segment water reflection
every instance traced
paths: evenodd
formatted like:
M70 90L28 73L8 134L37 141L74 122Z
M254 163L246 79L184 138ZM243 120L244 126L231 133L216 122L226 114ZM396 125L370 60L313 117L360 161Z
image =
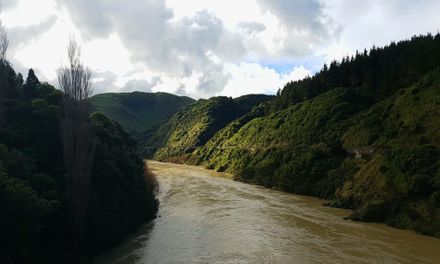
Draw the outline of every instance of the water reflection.
M104 263L144 263L142 260L143 257L142 252L142 248L144 248L149 238L151 232L154 228L154 221L150 221L141 228L140 228L136 234L129 237L118 247L111 251L99 257L95 262Z

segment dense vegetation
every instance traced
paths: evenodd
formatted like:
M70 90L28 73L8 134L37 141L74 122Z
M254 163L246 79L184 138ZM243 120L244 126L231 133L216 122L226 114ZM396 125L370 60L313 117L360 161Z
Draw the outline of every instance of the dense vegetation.
M41 84L31 69L24 83L21 74L16 74L7 61L1 61L0 66L0 232L0 263L68 263L72 261L71 243L72 239L72 226L70 218L70 204L65 175L66 168L63 162L63 151L60 130L61 92L45 82ZM133 143L119 125L100 114L93 114L90 119L93 128L96 145L96 150L93 160L92 185L86 222L84 243L89 250L88 255L93 255L121 241L123 237L140 226L145 220L153 218L158 207L154 195L156 184L152 176L144 173L144 163L134 151Z
M286 191L323 197L329 199L331 205L355 209L351 219L370 221L383 221L394 226L413 229L423 233L440 237L440 34L414 37L382 48L375 48L326 66L314 76L301 81L288 83L274 99L241 116L237 116L201 142L198 148L187 149L184 155L173 148L164 148L155 153L157 159L177 160L195 164L203 164L212 169L232 172L236 179ZM172 142L178 142L189 135L199 135L201 126L188 126L177 124L167 128L175 138ZM172 120L177 122L190 113L191 109L174 116ZM196 115L204 117L203 108ZM184 142L177 145L180 149L185 147ZM167 142L168 146L177 146Z
M425 36L415 36L409 40L401 41L397 43L393 42L389 45L382 48L373 47L369 51L365 50L362 53L356 52L355 56L347 57L340 62L335 61L331 62L329 66L325 65L319 73L313 76L300 81L291 82L285 85L279 96L273 102L271 107L277 110L287 107L291 104L300 102L314 97L322 93L338 87L353 88L361 89L365 93L369 95L377 100L381 100L393 94L398 90L409 86L416 82L424 74L440 66L440 34L433 36L429 34Z
M95 111L101 112L110 118L118 122L134 139L142 141L146 131L152 131L156 130L158 126L169 119L174 114L183 107L195 101L188 97L180 96L164 93L153 93L134 92L130 93L108 93L96 95L89 99Z
M247 95L233 99L228 97L214 97L207 100L203 99L183 109L177 113L154 134L150 138L147 144L149 146L156 146L160 147L155 154L155 158L161 160L166 160L172 157L179 157L179 159L184 159L186 154L203 145L218 131L235 119L248 113L253 107L265 102L273 97L265 95ZM146 155L157 149L153 148L143 150Z

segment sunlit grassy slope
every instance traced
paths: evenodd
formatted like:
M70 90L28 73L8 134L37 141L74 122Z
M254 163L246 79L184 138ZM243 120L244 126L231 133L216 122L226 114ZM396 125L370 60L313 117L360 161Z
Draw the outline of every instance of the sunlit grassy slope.
M247 95L233 99L228 97L214 97L207 100L202 99L180 111L175 115L150 138L150 145L162 146L155 152L155 159L164 160L175 157L184 158L185 154L189 153L195 148L203 145L219 130L226 126L230 122L248 113L253 107L270 100L274 96L260 95Z

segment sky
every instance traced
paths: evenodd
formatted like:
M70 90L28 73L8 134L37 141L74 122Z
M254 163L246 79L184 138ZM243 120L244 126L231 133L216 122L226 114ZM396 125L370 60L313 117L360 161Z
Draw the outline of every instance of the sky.
M430 33L436 34L440 28L439 0L275 0L44 0L0 0L1 6L0 20L7 29L10 43L7 57L17 71L26 76L28 69L33 68L41 80L57 86L56 71L67 61L66 52L69 39L74 38L82 45L82 56L84 63L92 69L94 93L143 91L148 92L165 92L189 96L197 99L220 95L236 97L245 94L258 93L273 94L287 82L304 78L320 70L324 64L372 46L381 46L416 35Z

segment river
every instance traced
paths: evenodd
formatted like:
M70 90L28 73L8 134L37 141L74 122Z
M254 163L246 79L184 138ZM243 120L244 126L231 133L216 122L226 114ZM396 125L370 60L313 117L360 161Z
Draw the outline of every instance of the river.
M326 207L322 206L323 200L311 197L290 194L238 182L229 179L227 174L218 173L198 167L155 162L148 162L149 166L157 176L160 186L159 198L161 203L159 213L160 217L144 226L137 234L129 238L117 248L97 258L94 263L121 264L140 263L273 263L440 263L440 239L429 237L379 224L348 221L341 219L350 214L349 210Z

